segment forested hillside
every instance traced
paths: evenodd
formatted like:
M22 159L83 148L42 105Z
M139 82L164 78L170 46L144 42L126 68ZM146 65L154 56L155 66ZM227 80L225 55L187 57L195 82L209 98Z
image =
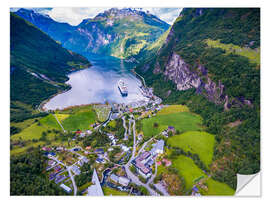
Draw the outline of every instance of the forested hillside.
M48 16L43 15L27 9L21 9L16 12L17 14L35 25L54 39L62 44L66 48L83 54L86 53L92 53L115 56L116 57L126 59L134 59L133 56L137 55L142 50L157 40L169 27L169 25L152 14L129 8L118 9L114 7L99 14L95 17L90 19L84 19L78 26L72 26L66 23L60 23L55 21Z
M36 108L41 102L59 91L69 88L69 87L63 83L69 78L65 75L69 72L90 66L90 64L87 59L79 55L69 51L63 48L46 34L41 31L31 24L15 14L11 13L10 17L11 27L10 35L11 41L10 47L11 51L10 61L11 60L10 74L11 82L11 120L14 121L19 120L33 116L33 108Z
M184 9L173 25L161 49L149 58L148 63L143 63L137 66L136 71L144 76L148 85L154 87L154 92L163 98L165 103L176 103L188 105L191 110L201 115L208 132L215 134L217 143L215 147L214 159L211 168L211 175L217 180L228 183L231 187L236 188L236 173L249 174L258 172L260 168L260 64L259 60L260 50L260 9L211 9L201 8L199 9Z

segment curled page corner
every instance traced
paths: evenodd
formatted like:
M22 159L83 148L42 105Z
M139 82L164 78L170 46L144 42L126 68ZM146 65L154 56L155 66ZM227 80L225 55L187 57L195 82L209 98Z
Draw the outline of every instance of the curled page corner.
M260 196L261 194L261 176L260 178L261 172L258 172L258 173L247 175L241 174L237 174L237 188L235 194L235 196Z

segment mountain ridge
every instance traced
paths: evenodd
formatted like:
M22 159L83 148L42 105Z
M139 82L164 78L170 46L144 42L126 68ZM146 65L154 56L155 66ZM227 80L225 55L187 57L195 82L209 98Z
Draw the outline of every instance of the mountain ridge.
M11 37L10 46L10 73L11 87L10 85L11 93L11 120L20 120L32 116L32 113L38 113L33 110L44 100L58 92L65 90L69 88L64 82L68 80L67 74L72 71L87 67L91 65L87 59L75 53L65 49L46 34L27 21L15 14L11 13L10 16L10 39Z
M31 22L53 38L58 41L66 48L81 54L83 53L92 52L92 53L109 55L124 59L130 58L138 54L142 49L156 40L169 28L169 24L161 20L155 16L135 9L125 8L122 9L112 8L99 14L93 18L85 19L77 26L72 26L66 23L59 23L40 14L35 14L35 12L24 9L17 10L16 14Z
M247 174L257 173L260 169L260 63L254 62L255 54L259 53L260 45L260 9L252 8L212 8L184 8L172 26L161 48L150 56L147 62L140 63L134 70L145 78L146 84L154 88L154 93L162 98L165 103L172 104L186 104L192 112L199 114L203 117L207 132L211 133L216 135L216 148L211 169L211 174L214 179L224 182L236 189L236 173ZM241 124L234 127L228 127L236 121ZM248 54L238 54L244 51ZM241 50L235 51L234 47Z

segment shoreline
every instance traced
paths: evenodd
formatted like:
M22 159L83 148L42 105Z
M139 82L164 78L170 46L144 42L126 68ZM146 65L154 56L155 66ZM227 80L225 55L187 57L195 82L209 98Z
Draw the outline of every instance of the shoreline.
M51 99L60 94L65 93L72 89L73 88L69 85L70 88L67 89L62 91L57 92L56 94L52 95L48 98L40 103L37 109L38 111L43 112L47 112L51 110L51 109L48 110L44 109L44 105L50 101ZM80 71L90 68L93 66L91 62L89 60L89 63L90 65L86 67L85 68L72 70L65 75L67 76L68 78L70 74ZM71 79L69 78L70 79L66 80L64 84L68 84L66 83Z
M53 98L58 95L69 91L69 89L70 91L72 87L69 87L71 88L61 91L57 92L56 94L52 95L48 98L40 103L40 104L37 109L41 112L47 112L51 110L48 110L44 109L44 105L47 103Z
M90 103L82 104L67 106L62 108L50 109L45 109L44 106L53 98L60 94L66 93L72 89L71 85L70 88L66 89L67 90L60 91L55 94L50 96L50 97L45 100L41 102L37 109L41 112L46 112L58 110L63 110L67 109L81 106L94 105L105 105L106 103L107 102L101 103L103 102L95 103ZM135 68L134 68L130 70L132 74L134 74L136 78L140 80L141 82L141 86L138 87L141 89L141 91L145 97L150 98L149 93L150 92L148 87L146 86L145 79L141 76L135 71ZM71 71L69 74L80 71L82 70L74 70L76 71ZM127 105L131 105L133 102L128 103L130 104L125 104ZM155 95L151 94L151 97ZM68 81L67 79L66 83ZM89 66L88 68L90 68ZM87 69L86 67L85 69Z
M141 81L143 86L146 88L147 88L147 86L145 82L145 79L135 71L135 68L131 69L131 72Z

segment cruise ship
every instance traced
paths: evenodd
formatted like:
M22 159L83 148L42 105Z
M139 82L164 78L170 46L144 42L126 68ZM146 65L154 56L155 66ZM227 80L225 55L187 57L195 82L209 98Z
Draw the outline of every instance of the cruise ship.
M121 79L118 81L118 88L122 96L128 96L128 88L124 81Z

